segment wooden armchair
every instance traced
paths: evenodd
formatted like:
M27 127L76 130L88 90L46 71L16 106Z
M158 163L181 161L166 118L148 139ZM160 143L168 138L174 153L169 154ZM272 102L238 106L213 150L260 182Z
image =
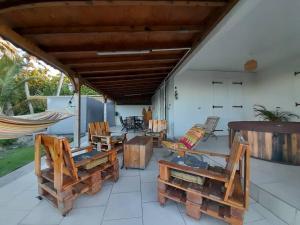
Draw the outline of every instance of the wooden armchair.
M162 140L165 140L167 135L167 121L165 120L149 120L148 124L148 128L145 132L145 136L150 136L153 138L153 142L154 146L160 147L161 145Z
M105 180L110 179L117 181L119 176L119 165L116 151L104 152L99 152L90 148L88 148L86 153L80 154L73 157L68 140L65 138L61 138L40 134L36 136L35 143L35 173L38 178L39 199L45 198L56 207L59 209L64 217L73 207L74 200L83 193L94 194L101 190L102 185ZM41 169L41 147L44 146L45 157L47 166L45 169Z
M236 134L231 150L230 155L226 155L217 153L213 153L205 151L183 151L186 153L215 156L225 158L227 163L225 168L209 166L207 169L194 168L187 166L165 161L159 161L159 169L160 173L158 179L158 199L161 205L164 205L167 199L185 204L186 208L186 214L194 218L199 219L202 213L215 217L233 225L242 225L244 213L248 207L249 203L250 167L250 152L249 145L245 143L240 134ZM201 185L177 178L172 175L172 171L180 172L192 176L204 178L204 183Z
M127 138L125 132L121 135L114 135L111 131L110 133L109 123L107 122L91 122L93 123L89 123L88 127L89 135L89 140L91 144L97 146L98 150L104 151L108 151L112 149L114 149L118 152L119 151L123 151L123 145Z

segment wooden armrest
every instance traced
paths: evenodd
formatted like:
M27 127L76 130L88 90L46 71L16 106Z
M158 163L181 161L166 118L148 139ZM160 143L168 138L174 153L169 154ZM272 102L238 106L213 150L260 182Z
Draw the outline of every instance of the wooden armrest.
M188 153L202 155L206 155L218 157L225 158L229 158L229 155L227 154L220 153L208 151L202 150L192 150L181 148L176 149L179 151L184 151L182 152Z
M179 170L188 173L203 177L213 179L213 180L217 180L222 182L227 183L229 179L227 175L222 173L217 172L208 170L206 169L194 168L187 166L181 165L163 160L160 160L159 163L160 164L164 165L172 169Z
M104 138L102 137L106 138L110 138L112 136L108 135L91 135L91 139L95 138L93 137L100 138Z
M74 153L85 150L87 152L89 152L93 150L93 146L91 145L88 146L79 148L73 148L72 147L71 152Z

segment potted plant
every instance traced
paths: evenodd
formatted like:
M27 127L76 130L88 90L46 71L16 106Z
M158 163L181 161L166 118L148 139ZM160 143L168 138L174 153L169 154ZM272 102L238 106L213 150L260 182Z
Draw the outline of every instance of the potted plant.
M268 110L265 106L261 105L254 105L253 110L254 108L255 116L255 117L259 117L263 119L262 120L266 121L279 122L286 122L290 121L291 118L295 118L299 119L300 117L296 114L287 111L283 111L279 110L279 107L276 108L276 110Z

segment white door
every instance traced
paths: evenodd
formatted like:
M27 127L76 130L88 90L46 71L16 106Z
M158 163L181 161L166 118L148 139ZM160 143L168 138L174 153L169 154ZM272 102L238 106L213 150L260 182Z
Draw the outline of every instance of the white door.
M293 83L294 87L293 86L294 92L294 103L292 107L292 108L295 107L295 110L290 110L293 112L299 115L300 115L300 72L296 72L295 71L293 79ZM300 71L300 69L298 70Z
M243 81L239 80L233 80L228 84L229 88L229 97L228 95L229 111L228 122L235 121L240 121L244 119L244 100L243 88L245 85L245 83Z
M218 135L226 135L228 134L227 130L228 116L229 118L228 112L229 114L228 94L228 80L226 79L217 79L217 78L212 81L212 91L213 95L212 110L213 115L216 116L220 117L219 123L218 123L215 134Z

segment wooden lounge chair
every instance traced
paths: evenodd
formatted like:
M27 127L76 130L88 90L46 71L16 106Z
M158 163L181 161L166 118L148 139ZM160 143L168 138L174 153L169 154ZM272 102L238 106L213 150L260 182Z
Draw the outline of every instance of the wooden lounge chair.
M211 117L207 117L207 119L205 123L206 124L200 125L198 125L204 128L205 132L205 136L202 140L203 142L208 140L209 137L213 137L217 138L217 137L214 132L215 132L217 126L220 118L215 116L209 116Z
M205 137L205 129L200 124L200 126L196 124L192 128L187 131L185 135L180 138L180 139L175 141L165 140L162 141L162 145L166 148L172 152L177 152L177 154L180 150L180 154L187 150L191 150L195 147L196 147L199 142Z
M186 214L194 218L199 219L202 213L215 217L233 225L243 225L243 216L249 205L250 165L250 152L249 145L245 143L241 135L237 133L229 155L204 151L197 151L189 150L184 152L193 154L208 155L216 157L221 157L227 160L225 168L209 166L207 169L195 168L166 161L159 161L158 194L158 199L161 205L164 205L167 199L173 200L186 205ZM183 173L182 177L189 176L188 178L193 177L200 177L204 180L203 184L193 182L189 182L184 179L178 178L178 173ZM175 176L172 175L175 170Z
M148 124L148 128L145 132L145 136L150 136L153 138L153 142L154 146L160 147L161 145L161 141L166 139L167 133L167 121L165 120L149 120Z
M91 144L97 146L98 150L107 151L114 149L118 152L119 151L123 151L123 145L126 140L126 133L124 133L120 135L114 135L111 131L110 133L109 123L107 122L91 122L93 123L89 123L88 127L89 133L89 140Z
M45 198L56 207L59 209L64 217L73 207L74 200L83 193L94 194L101 190L104 181L108 179L118 180L119 174L119 165L116 151L103 152L99 152L89 147L85 153L77 155L73 157L69 143L67 139L40 134L36 136L35 143L35 173L38 178L39 199ZM45 157L47 166L45 169L41 169L41 147L44 146Z

